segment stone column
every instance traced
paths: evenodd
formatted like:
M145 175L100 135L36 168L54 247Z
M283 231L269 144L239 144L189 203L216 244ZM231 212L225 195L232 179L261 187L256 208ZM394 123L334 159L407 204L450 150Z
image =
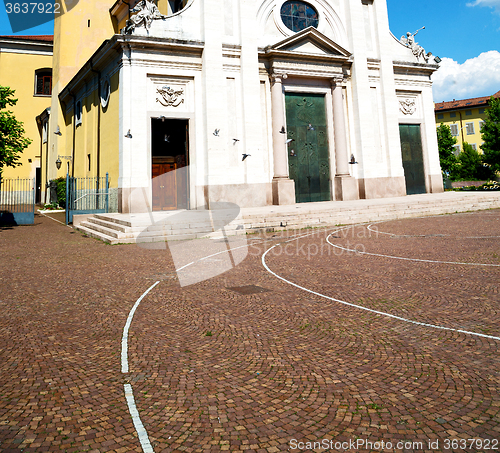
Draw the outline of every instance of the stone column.
M336 176L343 175L349 175L348 160L348 156L344 110L342 91L342 87L340 84L341 80L333 79L332 84L333 110L335 145L336 167Z
M273 141L274 173L274 179L279 178L288 178L289 174L288 172L287 157L286 134L279 132L285 130L285 110L283 102L283 88L282 81L287 78L287 74L277 74L273 73L271 76L272 123L273 133L272 131Z
M282 81L287 78L286 74L281 74L273 73L271 76L271 82L272 124L274 175L272 183L273 205L280 205L295 204L295 188L294 181L289 179L286 138L287 140L287 134L282 132L286 130L285 123L285 107L283 101L283 88Z
M335 196L335 200L340 201L355 200L359 198L358 181L349 174L348 149L347 143L344 107L342 92L341 79L332 79L333 114L335 145L336 173L334 180Z

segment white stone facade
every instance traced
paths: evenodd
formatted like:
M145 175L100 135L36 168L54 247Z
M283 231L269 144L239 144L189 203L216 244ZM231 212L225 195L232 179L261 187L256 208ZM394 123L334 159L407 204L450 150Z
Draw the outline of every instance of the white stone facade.
M318 26L295 32L286 27L279 13L285 0L190 0L184 9L169 17L153 20L149 29L138 27L130 34L115 35L99 52L99 60L106 62L106 71L120 73L119 172L120 212L136 212L152 209L152 119L183 119L188 123L188 209L204 208L215 202L232 202L244 207L296 203L294 183L289 176L285 96L290 93L318 94L325 97L330 183L329 191L332 201L406 195L399 124L420 125L426 192L443 191L437 145L430 75L437 69L436 63L419 61L410 48L396 39L389 30L385 0L307 0L319 15ZM78 74L70 85L78 86Z

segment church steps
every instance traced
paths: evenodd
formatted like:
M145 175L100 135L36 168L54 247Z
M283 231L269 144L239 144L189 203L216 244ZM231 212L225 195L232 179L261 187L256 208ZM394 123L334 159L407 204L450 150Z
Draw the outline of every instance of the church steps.
M430 194L393 199L359 200L352 202L330 202L285 206L271 206L260 208L243 208L237 218L223 228L227 236L293 229L333 227L340 225L383 221L488 209L500 207L500 192L482 193L458 193ZM76 228L85 233L111 243L125 243L152 242L168 240L188 240L203 237L221 237L223 232L219 230L214 232L211 223L207 221L207 211L190 211L184 215L182 210L166 214L162 213L125 215L117 214L98 214L84 222ZM151 224L151 216L157 224Z

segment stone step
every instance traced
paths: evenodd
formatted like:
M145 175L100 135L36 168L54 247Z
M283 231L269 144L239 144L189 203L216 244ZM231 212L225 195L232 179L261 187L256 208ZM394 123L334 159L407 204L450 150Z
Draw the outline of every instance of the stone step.
M290 229L333 227L337 225L386 221L386 220L445 214L495 208L500 207L500 193L448 193L404 197L397 199L358 200L351 202L329 202L284 206L270 206L262 208L243 208L236 219L232 219L233 212L215 211L216 221L220 222L225 217L232 222L224 226L224 231L214 231L209 214L205 211L174 211L166 213L134 214L98 214L84 222L78 228L85 233L110 243L132 243L180 240L188 240L203 237L221 238L223 234L230 236L252 233L258 233Z

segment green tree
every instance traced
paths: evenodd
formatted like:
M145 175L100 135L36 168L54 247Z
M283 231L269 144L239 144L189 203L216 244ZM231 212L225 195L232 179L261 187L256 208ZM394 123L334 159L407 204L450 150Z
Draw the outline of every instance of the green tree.
M495 172L500 172L500 98L495 98L492 96L489 101L489 108L486 113L485 121L481 129L481 135L484 142L481 148L484 155L484 162L490 165L492 170Z
M459 166L458 175L461 180L489 180L493 176L491 168L483 164L483 156L468 143L464 141L463 150L460 154L458 159L460 164Z
M440 161L442 172L449 175L453 178L456 174L457 166L457 158L454 153L454 146L457 142L456 138L452 136L450 127L442 123L437 129L438 146Z
M4 111L7 107L16 105L18 100L13 97L15 91L7 87L0 86L0 176L4 166L9 166L14 167L22 164L19 161L21 152L31 143L30 139L24 137L24 132L23 123L17 120L12 112L8 110Z

